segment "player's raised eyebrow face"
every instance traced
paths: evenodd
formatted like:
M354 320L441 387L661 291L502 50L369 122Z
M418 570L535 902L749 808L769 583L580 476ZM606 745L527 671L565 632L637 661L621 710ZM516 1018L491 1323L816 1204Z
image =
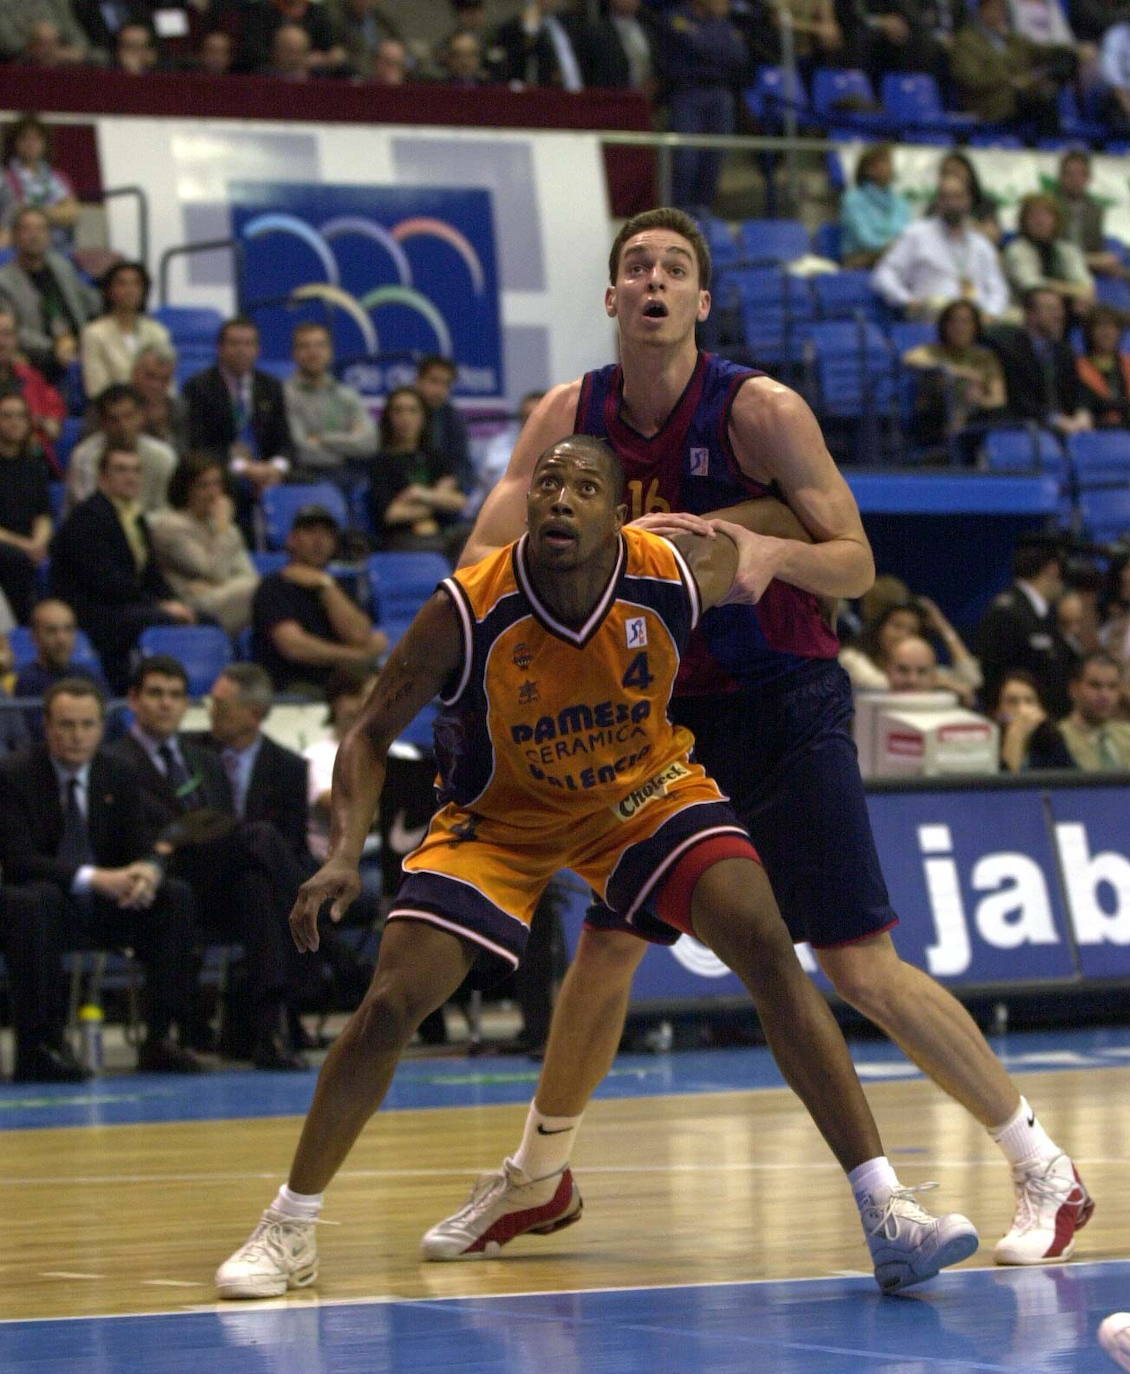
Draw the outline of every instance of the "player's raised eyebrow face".
M621 253L621 267L626 266L631 258L658 256L666 256L674 254L684 257L690 265L694 265L695 261L693 253L687 248L678 243L669 243L661 245L657 249L652 243L634 243L624 247Z

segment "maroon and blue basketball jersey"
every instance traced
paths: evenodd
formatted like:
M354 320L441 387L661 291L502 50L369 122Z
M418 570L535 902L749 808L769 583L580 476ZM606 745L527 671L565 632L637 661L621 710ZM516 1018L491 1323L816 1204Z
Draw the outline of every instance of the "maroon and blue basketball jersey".
M574 427L575 431L606 439L622 460L630 519L654 511L683 510L700 514L774 493L742 474L729 439L731 407L742 383L761 374L713 355L701 353L688 385L660 430L651 437L642 436L621 418L623 375L617 364L584 375ZM783 676L813 658L834 658L840 646L823 617L818 597L785 583L772 581L757 606L722 606L706 612L683 658L676 689L677 695L695 695L732 690Z

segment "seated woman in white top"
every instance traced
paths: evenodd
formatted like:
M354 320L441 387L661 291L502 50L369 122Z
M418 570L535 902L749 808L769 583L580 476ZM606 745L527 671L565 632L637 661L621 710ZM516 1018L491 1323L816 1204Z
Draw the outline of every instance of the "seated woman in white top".
M841 649L838 659L850 677L854 690L888 691L891 686L888 670L889 658L893 647L904 638L912 636L930 641L941 640L950 663L938 667L936 673L937 685L955 692L964 705L972 705L982 680L979 664L938 606L929 598L917 596L911 602L886 606L875 619L866 625L857 640Z
M251 621L251 602L259 580L233 515L233 503L225 491L224 469L217 458L192 454L175 469L168 488L169 509L154 513L148 518L158 566L178 598L194 609L212 616L230 636L237 636Z
M87 397L93 400L111 383L129 383L136 355L144 348L155 346L172 353L172 340L165 326L145 314L151 280L144 266L136 262L119 262L109 268L100 282L103 295L103 314L83 327L80 339L80 357L84 390Z

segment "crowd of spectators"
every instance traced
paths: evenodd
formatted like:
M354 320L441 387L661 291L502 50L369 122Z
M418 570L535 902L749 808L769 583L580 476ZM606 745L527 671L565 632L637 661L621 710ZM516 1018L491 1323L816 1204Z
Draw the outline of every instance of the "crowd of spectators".
M1105 565L1067 554L1062 543L1050 536L1026 536L1016 544L1012 562L1013 584L992 601L977 628L973 652L930 598L914 595L898 578L882 577L839 656L857 692L949 692L955 701L991 716L1000 727L1000 769L1012 773L1048 768L1126 772L1130 765L1130 554L1122 553Z

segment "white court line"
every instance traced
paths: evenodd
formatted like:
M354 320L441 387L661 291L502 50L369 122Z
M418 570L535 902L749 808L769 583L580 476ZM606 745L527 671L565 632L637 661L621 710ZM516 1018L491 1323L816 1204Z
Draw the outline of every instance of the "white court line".
M224 1172L82 1176L0 1177L0 1187L57 1186L73 1185L100 1186L115 1184L201 1184L264 1180L273 1181L280 1177L280 1171L265 1172ZM795 1173L797 1164L788 1162L727 1162L641 1165L578 1165L575 1172L586 1175L621 1175L751 1173ZM450 1178L462 1175L475 1175L485 1171L484 1165L452 1164L443 1168L341 1170L334 1179L385 1179ZM906 1158L903 1168L934 1169L1001 1167L1001 1157L994 1155L970 1159L938 1158L921 1155ZM1072 1154L1073 1162L1090 1167L1125 1166L1125 1157L1092 1157ZM834 1160L805 1163L804 1170L840 1173L840 1167Z
M0 1326L37 1321L66 1322L116 1320L136 1318L166 1318L185 1315L231 1315L250 1316L256 1313L283 1310L304 1310L399 1303L417 1305L446 1304L460 1302L500 1303L516 1299L596 1295L609 1293L653 1292L717 1288L755 1288L768 1285L791 1286L827 1283L838 1275L830 1274L787 1279L775 1278L654 1284L602 1285L585 1288L556 1288L525 1290L500 1294L473 1293L417 1298L391 1294L324 1300L308 1290L291 1296L256 1301L252 1304L227 1302L207 1304L186 1304L175 1311L87 1314L52 1317L0 1318ZM951 1276L979 1273L999 1275L1020 1272L992 1264L951 1270L939 1276L942 1281ZM1063 1266L1072 1270L1130 1268L1130 1259L1069 1263ZM873 1275L863 1274L858 1282L874 1283Z
M152 1280L144 1280L140 1281L143 1286L174 1287L185 1288L198 1288L206 1286L203 1282L168 1279L156 1279Z
M106 1275L68 1271L43 1271L40 1276L44 1277L64 1279L93 1280L100 1280L106 1278Z

